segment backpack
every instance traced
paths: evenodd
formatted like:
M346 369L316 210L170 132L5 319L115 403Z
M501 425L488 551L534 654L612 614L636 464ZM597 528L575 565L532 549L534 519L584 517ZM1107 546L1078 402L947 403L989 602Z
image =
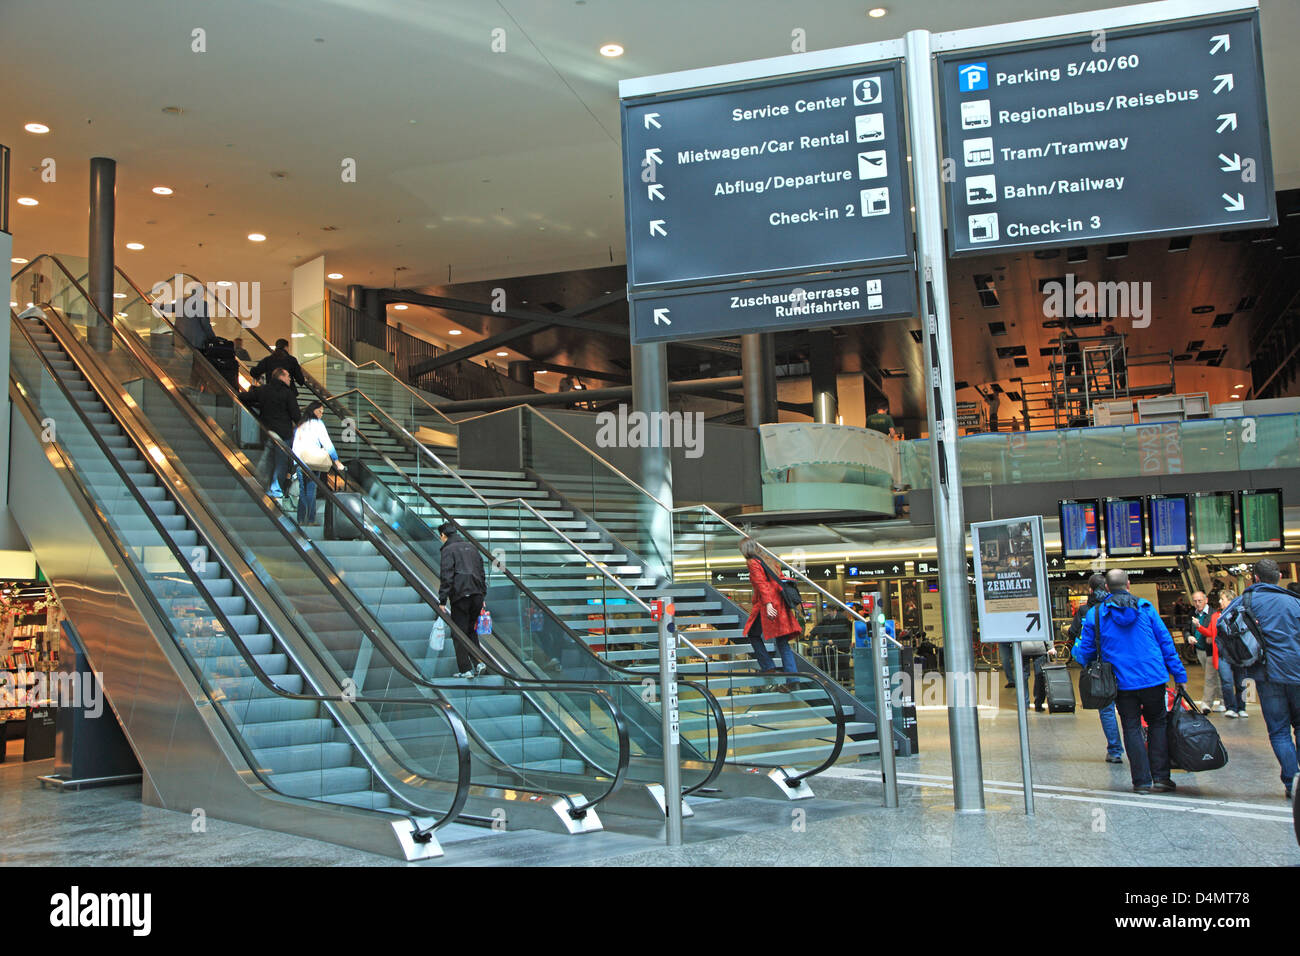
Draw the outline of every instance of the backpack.
M776 576L768 567L765 561L760 560L765 572L770 580L779 585L783 604L794 616L796 620L802 623L804 619L802 596L796 584L791 580Z
M1218 621L1215 637L1220 654L1236 667L1247 667L1260 662L1264 656L1264 645L1263 636L1251 607L1251 594L1248 589L1241 600L1221 614Z

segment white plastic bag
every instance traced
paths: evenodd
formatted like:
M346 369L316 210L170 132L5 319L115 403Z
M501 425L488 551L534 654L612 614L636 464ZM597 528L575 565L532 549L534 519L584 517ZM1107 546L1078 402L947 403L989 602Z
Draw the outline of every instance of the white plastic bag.
M429 650L436 653L442 651L446 644L448 629L446 623L441 617L436 617L432 626L429 637Z

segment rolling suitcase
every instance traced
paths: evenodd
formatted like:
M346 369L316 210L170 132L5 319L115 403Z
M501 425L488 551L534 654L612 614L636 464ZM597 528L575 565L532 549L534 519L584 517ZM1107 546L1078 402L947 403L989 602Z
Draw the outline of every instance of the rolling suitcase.
M325 500L324 535L327 540L341 541L358 540L362 537L361 524L363 516L362 494L344 491L343 481L332 476L327 480L333 493L333 500ZM345 508L355 521L337 513L340 508Z
M1076 703L1073 685L1069 673L1068 668L1064 665L1046 665L1042 668L1046 684L1048 710L1052 713L1069 712L1074 712L1076 708Z
M202 353L207 360L237 392L238 388L238 377L239 365L235 353L234 344L228 339L220 337L214 337L204 346Z

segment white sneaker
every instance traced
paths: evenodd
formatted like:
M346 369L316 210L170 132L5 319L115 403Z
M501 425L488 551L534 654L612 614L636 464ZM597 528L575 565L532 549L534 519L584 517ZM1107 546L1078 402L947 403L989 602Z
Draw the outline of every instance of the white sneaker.
M1205 701L1200 701L1197 706L1203 713L1207 713L1211 712L1212 707L1210 703Z
M1236 718L1239 714L1235 711L1231 710L1224 710L1224 716L1231 718Z
M478 662L474 669L473 676L478 676L485 672L487 668L485 662Z
M1237 716L1244 719L1249 717L1248 713L1244 709L1237 712Z
M457 673L454 675L457 679L468 680L473 679L475 673L472 668L466 671Z
M1216 702L1212 708L1214 712L1220 713L1224 713L1225 709L1224 705L1220 702Z

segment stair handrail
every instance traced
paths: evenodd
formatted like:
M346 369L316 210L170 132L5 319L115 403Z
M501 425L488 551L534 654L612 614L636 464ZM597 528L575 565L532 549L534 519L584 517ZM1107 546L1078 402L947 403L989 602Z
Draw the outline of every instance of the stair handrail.
M68 404L163 541L207 603L208 609L258 681L278 697L327 704L333 712L339 704L406 704L432 707L448 721L458 752L457 791L450 808L432 827L424 828L411 819L416 833L428 834L459 816L469 796L471 767L468 734L462 720L446 702L427 698L379 698L348 694L333 695L296 693L280 686L267 674L191 563L184 555L104 440L99 429L94 426L23 324L11 310L11 325L23 337ZM438 812L419 805L396 789L364 745L355 740L348 721L336 716L337 721L367 762L376 777L393 796L417 812L434 815ZM224 708L214 707L255 776L273 792L281 793L266 776ZM134 559L122 562L161 621L168 618L139 572ZM63 448L53 443L87 502L95 501L77 466ZM206 697L213 700L205 678L188 651L178 640L176 644ZM106 519L100 525L120 555L128 555L132 552ZM406 766L390 749L390 756L409 773L432 780ZM34 407L21 381L14 382L29 407ZM48 318L55 310L41 306ZM277 632L282 646L288 646Z

